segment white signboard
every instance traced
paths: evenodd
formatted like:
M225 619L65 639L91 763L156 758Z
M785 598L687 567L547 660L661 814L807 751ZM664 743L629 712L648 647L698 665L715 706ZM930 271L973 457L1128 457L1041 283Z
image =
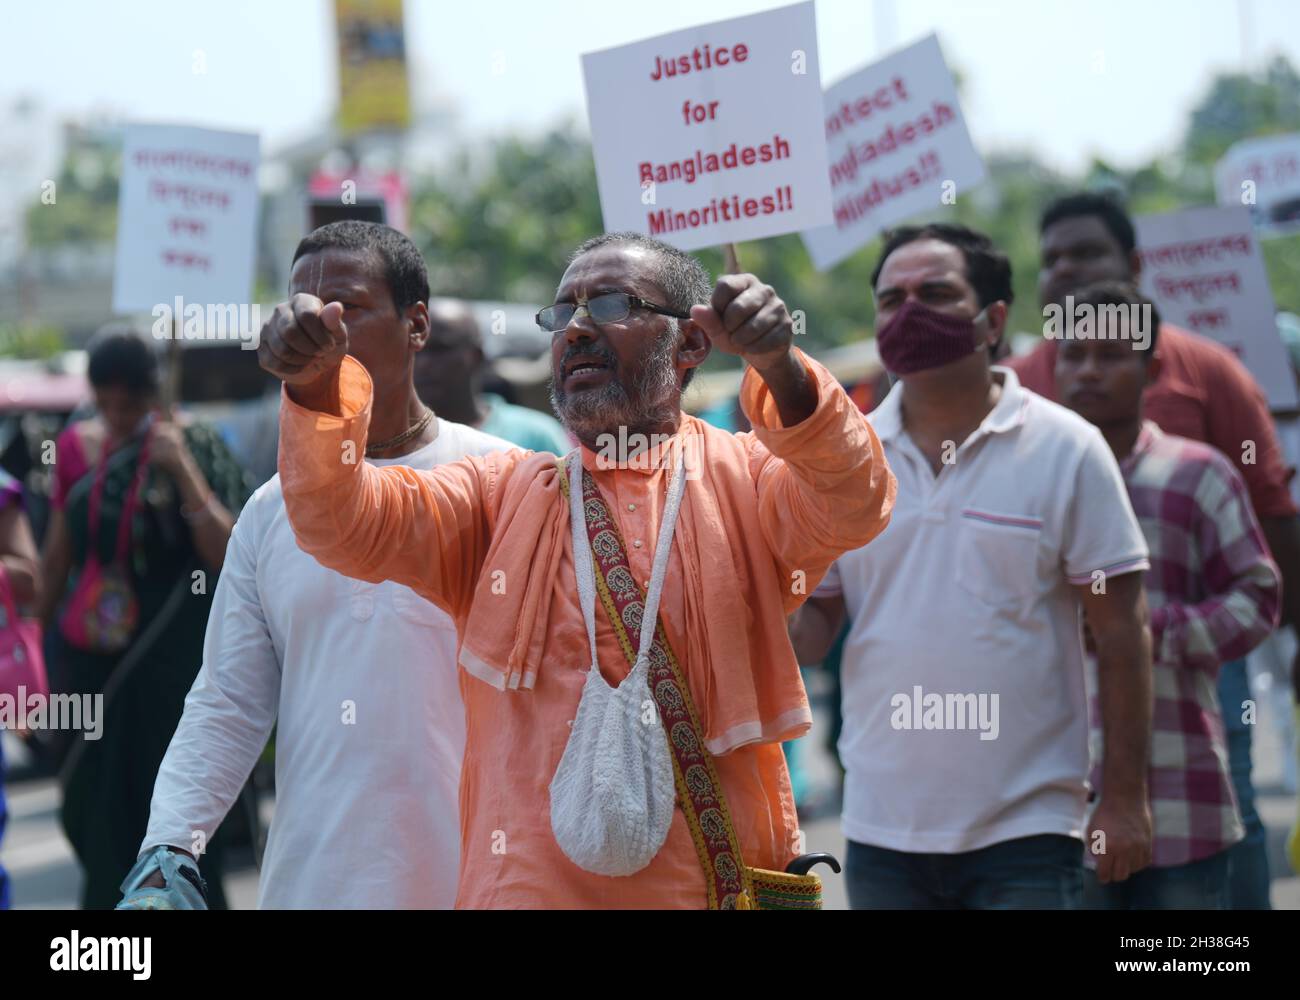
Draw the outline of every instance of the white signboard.
M1241 141L1232 146L1215 167L1217 202L1223 206L1244 205L1250 209L1254 223L1265 237L1300 231L1300 132Z
M1246 207L1202 208L1137 218L1135 222L1142 265L1141 288L1158 306L1162 319L1218 341L1236 353L1262 387L1273 410L1288 410L1297 407L1297 393L1289 358L1276 328L1274 304L1261 251Z
M807 2L767 12L678 31L622 47L584 54L583 64L600 199L606 231L633 231L654 236L683 249L772 236L830 222L830 201L825 144L820 123L822 101L813 3Z
M827 270L873 240L884 229L904 219L955 202L956 196L983 181L986 171L965 124L953 80L935 35L930 36L873 64L826 89L824 109L834 224L804 232L803 239L816 268Z
M258 205L259 140L256 134L234 133L187 127L139 124L128 126L124 143L115 267L113 309L118 313L149 311L162 304L173 310L177 298L199 305L246 303L251 296L255 258L255 233Z

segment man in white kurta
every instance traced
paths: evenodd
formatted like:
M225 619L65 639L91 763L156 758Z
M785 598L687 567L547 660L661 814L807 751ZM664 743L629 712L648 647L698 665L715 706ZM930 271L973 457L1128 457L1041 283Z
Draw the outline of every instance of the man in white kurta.
M150 823L140 851L164 844L194 852L196 830L209 839L233 804L278 720L275 751L276 805L259 881L259 906L266 908L450 908L454 900L459 866L458 789L465 728L456 672L456 633L450 617L406 587L390 582L375 585L341 576L299 549L285 512L278 474L255 493L236 523L217 588L205 640L204 661L154 786ZM465 426L439 419L436 440L417 451L394 459L366 459L376 465L400 464L423 470L464 457L509 449L510 444Z
M229 541L206 631L203 663L156 780L148 826L136 866L123 884L124 908L199 908L205 905L193 860L231 808L276 724L276 805L260 877L259 904L267 908L432 908L453 906L460 862L458 789L466 725L457 676L455 627L446 613L398 583L367 584L327 569L299 548L288 520L278 475L258 490L244 508ZM426 345L429 331L427 270L418 249L404 234L380 224L345 219L319 228L298 243L289 289L341 301L359 333L351 347L357 360L378 375L375 415L386 426L365 449L368 463L422 469L511 448L506 441L437 417L417 398L412 377L414 356ZM341 462L355 463L361 454L340 454Z

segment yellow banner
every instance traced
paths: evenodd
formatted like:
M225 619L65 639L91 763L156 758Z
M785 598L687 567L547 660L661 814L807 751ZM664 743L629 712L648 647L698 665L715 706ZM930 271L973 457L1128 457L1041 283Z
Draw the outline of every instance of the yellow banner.
M381 130L402 130L410 125L410 103L406 65L402 0L334 0L337 30L340 98L338 115L339 127L347 133Z

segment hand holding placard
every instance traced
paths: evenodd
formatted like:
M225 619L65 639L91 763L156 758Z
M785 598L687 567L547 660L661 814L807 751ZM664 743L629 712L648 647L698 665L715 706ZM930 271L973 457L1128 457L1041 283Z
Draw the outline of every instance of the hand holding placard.
M707 334L715 347L725 353L739 356L761 371L783 360L788 355L793 342L793 320L785 304L772 287L765 284L752 274L728 274L718 280L709 304L692 306L691 317Z
M794 320L775 290L751 274L730 274L719 278L709 304L692 306L691 317L720 351L742 357L763 379L784 428L795 426L813 414L819 401L816 382L793 349Z

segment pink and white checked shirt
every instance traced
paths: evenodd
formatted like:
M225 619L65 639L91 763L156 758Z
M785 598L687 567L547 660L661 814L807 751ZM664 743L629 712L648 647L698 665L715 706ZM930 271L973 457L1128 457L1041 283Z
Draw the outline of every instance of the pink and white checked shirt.
M1281 583L1252 510L1244 480L1226 457L1206 444L1163 433L1153 422L1145 422L1133 452L1121 462L1121 471L1151 554L1145 578L1153 641L1154 718L1149 780L1154 829L1153 864L1159 868L1185 864L1223 851L1245 836L1230 779L1223 718L1216 693L1220 664L1245 656L1271 632L1278 622ZM1100 745L1099 713L1094 695L1091 711L1094 747ZM1100 789L1100 756L1094 756L1092 785Z

